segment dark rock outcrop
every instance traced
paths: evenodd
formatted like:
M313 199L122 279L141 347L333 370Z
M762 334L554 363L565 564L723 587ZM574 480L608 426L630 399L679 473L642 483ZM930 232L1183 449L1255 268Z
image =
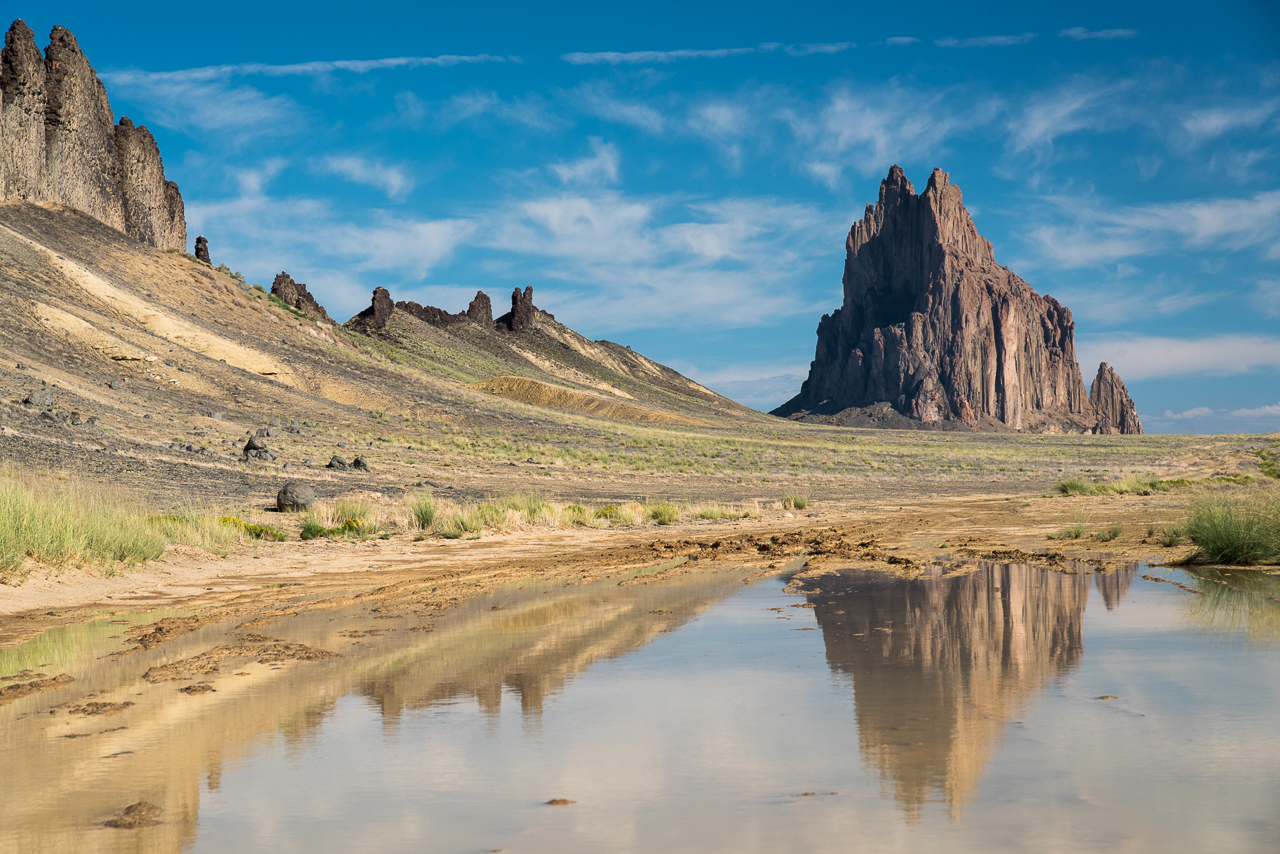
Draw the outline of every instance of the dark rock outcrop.
M330 323L333 322L322 305L319 304L309 292L305 284L294 281L287 272L283 271L275 277L271 289L272 294L293 308L315 319L320 319Z
M477 323L487 326L492 325L493 321L492 306L490 298L482 291L477 291L476 297L470 303L466 312L467 317Z
M105 89L70 31L55 25L43 58L36 45L33 32L19 19L8 30L0 60L0 198L69 205L145 243L163 249L186 249L185 211L177 185L165 179L158 147L146 127L136 127L125 117L117 127Z
M490 298L483 291L478 291L465 312L452 313L433 306L424 306L412 301L400 301L395 303L395 308L405 312L431 325L444 328L463 321L469 320L487 327L493 325L492 308Z
M495 323L513 332L519 332L532 327L535 323L538 311L533 303L533 287L528 285L522 293L519 288L514 288L512 296L512 308L510 312L498 318Z
M197 260L211 265L211 259L208 247L208 240L202 235L198 235L195 241L194 248L194 253Z
M1092 432L1099 434L1113 434L1142 435L1143 429L1137 415L1135 406L1121 378L1107 363L1103 362L1090 389L1089 400L1096 419Z
M773 414L827 421L886 401L899 413L927 426L1085 433L1096 421L1076 362L1072 313L1051 297L1038 295L1024 280L995 262L992 245L978 234L957 187L951 184L949 174L935 168L923 193L918 194L896 164L881 184L878 202L852 228L847 238L843 306L820 321L815 359L799 394Z

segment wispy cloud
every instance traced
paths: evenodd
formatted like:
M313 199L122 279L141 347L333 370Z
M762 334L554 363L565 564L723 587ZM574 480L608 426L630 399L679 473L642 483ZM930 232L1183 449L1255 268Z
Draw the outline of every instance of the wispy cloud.
M1182 420L1214 416L1217 412L1209 407L1202 406L1189 409L1181 412L1175 413L1171 410L1166 409L1163 417L1172 420Z
M1198 307L1230 295L1217 292L1199 292L1188 286L1173 289L1165 283L1137 287L1125 282L1111 282L1097 287L1060 289L1054 293L1068 305L1072 306L1075 317L1103 326L1114 326L1126 323L1136 318L1179 315Z
M1263 102L1246 101L1229 104L1220 104L1190 111L1181 121L1182 128L1195 144L1221 136L1232 131L1242 129L1255 130L1280 113L1280 99L1271 99Z
M653 134L661 134L666 125L666 117L658 110L649 105L619 97L608 84L598 82L585 84L565 94L582 111L602 119L639 128Z
M1043 157L1058 138L1084 130L1117 130L1133 120L1132 107L1120 98L1136 86L1133 80L1102 80L1076 77L1033 95L1009 118L1006 126L1010 148L1016 153L1031 150Z
M146 106L146 122L188 133L233 131L240 138L262 135L280 135L295 132L305 125L305 111L291 98L284 95L271 95L251 86L229 84L225 79L202 79L163 74L147 74L140 72L104 73L113 95Z
M1076 40L1108 40L1133 38L1139 35L1138 31L1133 29L1106 29L1091 31L1083 27L1073 27L1059 31L1059 36Z
M110 84L167 81L198 81L221 80L241 76L285 77L290 76L321 76L341 72L364 74L379 70L428 67L447 67L468 64L519 62L519 58L480 54L476 55L446 55L431 57L401 57L366 60L323 60L288 64L244 63L208 66L167 71L119 70L104 72L101 76Z
M562 61L575 65L645 65L662 64L695 59L720 59L755 54L771 53L780 50L790 56L799 57L840 53L857 45L851 42L788 44L770 42L753 47L705 49L650 50L625 52L612 51L567 53L561 56Z
M1036 37L1035 33L1028 32L1017 35L999 35L975 37L960 39L949 37L938 39L933 43L937 46L947 48L988 47L997 46L1010 46L1028 43Z
M620 159L615 145L605 143L600 137L590 137L589 142L593 152L592 156L574 161L556 163L550 167L563 184L586 184L617 183Z
M562 61L575 65L663 64L692 59L717 59L756 53L759 48L753 47L745 48L685 49L662 51L649 50L645 51L619 52L614 51L569 53L561 56Z
M819 255L818 248L840 239L821 212L809 207L762 199L728 199L712 203L688 203L675 198L634 198L615 192L545 196L514 203L495 214L486 242L493 249L519 257L522 277L533 271L562 284L548 302L570 322L610 329L654 327L698 329L713 315L722 327L752 327L811 308L800 295L801 280Z
M1224 198L1180 201L1141 206L1117 207L1097 199L1050 198L1056 209L1052 222L1028 229L1027 234L1040 260L1069 268L1104 266L1124 258L1211 247L1234 252L1251 247L1260 248L1268 258L1280 257L1280 191L1268 191L1246 198ZM1060 214L1066 214L1067 222L1062 221Z
M816 178L834 188L841 182L844 169L851 167L866 176L886 170L892 162L926 156L937 157L944 148L945 141L960 130L990 122L996 106L990 102L970 102L958 108L950 90L918 90L892 84L884 87L858 87L842 86L832 90L815 114L792 109L787 116L793 132L800 145L803 168Z
M379 161L349 155L324 158L318 165L321 171L340 176L350 181L380 189L392 200L403 200L416 184L402 166L388 166Z
M917 38L908 36L889 37L885 41L886 46L904 46L917 43L921 40Z
M1255 288L1252 301L1257 309L1269 317L1280 317L1280 279L1265 279L1258 282Z
M1234 418L1248 419L1259 418L1269 418L1280 417L1280 400L1276 404L1263 406L1254 408L1241 408L1230 410L1228 416Z
M1280 370L1280 338L1257 335L1224 334L1199 338L1181 338L1137 335L1120 337L1090 335L1081 337L1079 348L1082 364L1094 364L1099 361L1108 361L1127 382L1156 378L1199 375L1235 375Z

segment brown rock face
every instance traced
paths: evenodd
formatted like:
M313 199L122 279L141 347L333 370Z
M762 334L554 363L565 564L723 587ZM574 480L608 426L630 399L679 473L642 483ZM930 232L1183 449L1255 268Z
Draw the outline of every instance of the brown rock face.
M490 298L482 291L477 291L477 295L470 303L466 312L467 316L473 321L486 326L492 325L493 321L492 306Z
M287 273L283 271L275 277L271 289L271 293L290 306L310 317L332 323L324 307L319 304L309 292L305 284L296 282Z
M1143 430L1137 415L1135 406L1121 378L1107 363L1103 362L1099 367L1097 375L1090 389L1089 400L1097 420L1092 432L1100 434L1114 434L1141 435Z
M115 129L115 141L124 206L125 231L136 239L162 249L186 249L186 229L184 216L173 211L172 204L183 205L176 184L166 181L158 147L148 128L134 126L129 117L123 117Z
M5 37L5 46L0 57L0 198L43 201L46 184L45 110L46 106L45 61L35 43L34 34L22 20L14 22Z
M1037 294L1027 283L994 260L992 245L978 234L948 173L935 169L924 192L919 195L896 164L881 184L879 199L852 228L847 239L843 306L819 322L815 360L800 393L773 413L782 416L826 418L853 409L888 402L897 412L925 425L1037 431L1086 431L1095 423L1074 353L1074 323L1069 310L1050 297Z
M165 180L159 150L150 132L126 119L116 126L105 88L79 48L76 38L63 27L53 27L48 48L42 57L29 27L19 19L9 28L0 60L0 198L56 202L74 207L146 243L161 249L186 249L185 209L176 184Z
M389 293L384 287L376 287L373 292L371 306L356 316L374 330L381 330L385 328L395 306Z
M412 301L395 302L395 308L403 311L429 324L442 328L467 320L475 322L487 327L493 324L491 300L483 291L478 291L465 312L452 313L434 306L424 306Z

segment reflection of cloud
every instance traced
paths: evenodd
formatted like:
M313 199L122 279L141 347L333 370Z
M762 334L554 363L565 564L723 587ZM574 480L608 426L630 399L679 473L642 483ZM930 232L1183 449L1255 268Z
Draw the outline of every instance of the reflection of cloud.
M1138 31L1133 29L1109 29L1090 31L1083 27L1073 27L1059 32L1059 36L1076 40L1108 40L1133 38L1138 35Z
M940 47L958 47L963 48L972 47L1010 46L1024 44L1035 38L1036 34L1027 32L1017 35L1005 35L985 36L960 39L949 37L935 40L934 44Z

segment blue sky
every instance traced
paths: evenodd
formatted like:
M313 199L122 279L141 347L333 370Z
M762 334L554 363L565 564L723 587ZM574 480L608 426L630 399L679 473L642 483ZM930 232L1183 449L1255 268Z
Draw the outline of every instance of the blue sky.
M1104 359L1121 372L1149 432L1280 431L1280 9L1267 2L1177 3L972 4L697 3L595 4L387 4L363 9L332 3L189 6L140 2L123 7L92 3L40 3L16 10L44 38L55 22L72 30L105 82L116 113L150 127L186 200L190 233L209 236L213 257L265 285L282 269L307 284L336 318L366 307L372 288L457 311L481 288L502 305L513 287L535 286L535 302L587 337L618 340L750 405L768 410L797 392L813 354L817 319L840 304L844 236L895 161L920 189L934 165L949 171L1000 262L1073 309L1085 383Z

